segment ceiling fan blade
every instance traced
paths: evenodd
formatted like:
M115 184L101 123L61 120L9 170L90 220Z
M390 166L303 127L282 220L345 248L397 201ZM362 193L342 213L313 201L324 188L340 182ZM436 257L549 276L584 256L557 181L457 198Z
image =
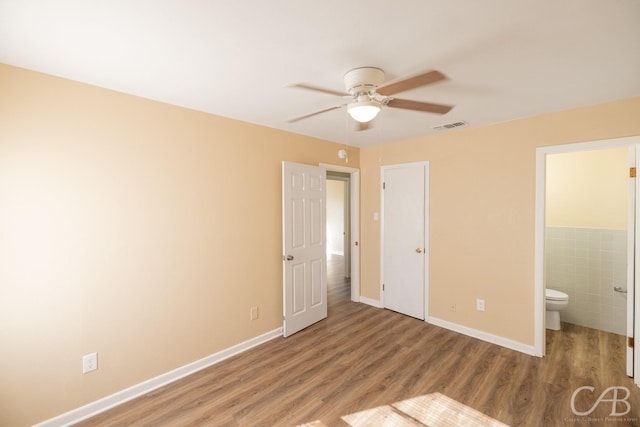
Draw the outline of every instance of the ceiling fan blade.
M450 111L454 107L448 105L428 103L424 102L410 100L400 99L393 98L386 103L388 107L405 109L426 112L438 114L445 114Z
M294 118L287 120L288 123L291 123L299 121L316 115L336 109L340 108L343 106L341 105L336 105L338 106L334 106L318 111L308 114Z
M387 96L430 84L447 79L445 75L438 71L434 70L392 83L377 88L377 93Z
M306 84L292 84L294 85L290 85L290 87L311 90L325 93L338 96L349 96L349 94L344 92L335 91L333 90Z

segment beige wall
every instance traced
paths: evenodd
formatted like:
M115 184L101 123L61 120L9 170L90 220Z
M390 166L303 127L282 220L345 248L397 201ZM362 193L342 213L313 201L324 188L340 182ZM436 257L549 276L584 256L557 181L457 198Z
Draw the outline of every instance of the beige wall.
M372 218L380 209L380 166L407 162L430 161L430 316L528 345L534 346L534 235L536 147L640 135L640 97L567 111L554 113L483 127L466 129L361 149L361 263L361 292L364 297L380 300L380 224ZM475 308L475 298L485 298L486 312L478 312ZM458 307L454 313L447 308L453 303Z
M282 326L281 273L281 161L344 164L336 155L343 146L138 98L0 64L0 348L0 426L23 426L47 419ZM81 371L81 355L98 351L99 370L84 376ZM358 149L349 149L349 167L359 167ZM250 306L259 306L260 319L249 321Z
M612 149L554 154L548 155L546 162L546 226L597 228L627 230L628 217L628 163L629 149L625 147Z

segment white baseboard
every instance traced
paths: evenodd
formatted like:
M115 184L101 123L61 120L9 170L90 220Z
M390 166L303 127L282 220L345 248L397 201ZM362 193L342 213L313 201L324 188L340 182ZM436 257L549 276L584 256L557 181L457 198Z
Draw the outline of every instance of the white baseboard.
M534 346L525 344L505 338L471 328L433 317L429 317L425 320L431 324L438 326L475 338L494 344L530 355L535 356L536 354Z
M148 393L160 387L201 370L270 340L282 336L282 327L271 331L206 357L150 379L108 396L35 425L34 427L51 427L68 426L79 422L140 396Z
M359 301L362 303L378 308L382 308L381 302L378 300L371 299L366 297L360 296Z

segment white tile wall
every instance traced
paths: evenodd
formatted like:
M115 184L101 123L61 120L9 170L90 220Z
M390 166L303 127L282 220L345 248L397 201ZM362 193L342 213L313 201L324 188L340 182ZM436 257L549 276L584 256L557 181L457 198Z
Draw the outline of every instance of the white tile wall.
M560 315L562 321L585 326L622 335L626 335L626 294L614 292L613 287L619 286L626 290L627 258L627 234L625 230L615 230L560 227L547 227L545 238L545 271L546 287L564 292L569 295L569 305Z

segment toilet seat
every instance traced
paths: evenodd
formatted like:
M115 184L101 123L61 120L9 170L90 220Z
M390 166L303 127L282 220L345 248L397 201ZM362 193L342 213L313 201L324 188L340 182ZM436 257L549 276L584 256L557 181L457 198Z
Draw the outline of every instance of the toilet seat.
M546 289L545 294L545 296L547 300L560 301L564 301L568 300L569 296L566 293L552 289Z

